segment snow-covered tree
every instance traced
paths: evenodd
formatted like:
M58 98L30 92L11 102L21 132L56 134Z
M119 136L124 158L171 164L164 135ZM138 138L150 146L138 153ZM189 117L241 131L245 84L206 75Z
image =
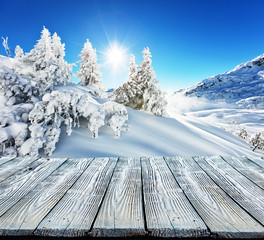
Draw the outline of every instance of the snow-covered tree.
M110 102L107 102L102 105L102 109L104 110L106 114L105 119L105 124L111 127L115 134L115 137L119 139L120 135L121 128L123 125L128 119L128 114L126 108L122 105L114 102L108 101Z
M113 92L112 96L114 100L115 101L121 104L123 104L130 107L135 108L134 106L137 105L134 103L137 96L142 96L142 90L138 87L137 78L137 66L135 62L135 56L131 55L130 59L129 68L129 75L127 81L121 86Z
M31 138L35 139L38 143L42 142L42 144L38 144L39 148L43 148L46 155L51 155L60 136L62 124L66 125L66 131L68 135L70 135L74 126L79 125L78 122L80 117L85 117L88 121L88 126L92 132L95 138L98 134L98 130L104 123L104 113L99 106L94 105L90 96L79 92L75 93L72 91L59 91L57 90L44 95L42 101L38 102L30 113L29 118L32 124L30 128L31 134ZM31 155L30 146L32 140L28 139L22 146L22 155Z
M3 94L6 98L6 105L13 105L21 103L33 103L37 101L38 101L39 92L37 88L33 86L32 86L31 82L24 78L14 73L5 71L0 73L0 89L4 90L3 91Z
M0 151L2 151L3 155L14 156L15 158L18 154L20 148L24 142L28 138L29 134L28 125L29 113L32 109L35 102L38 101L38 90L33 86L32 86L30 81L14 73L6 71L2 71L4 72L0 72L0 90L3 94L1 103L0 114Z
M156 115L161 116L165 116L166 114L166 109L167 105L166 96L164 92L158 87L154 85L150 86L145 90L145 91L143 95L144 102L143 107L144 110L148 112L151 112Z
M245 127L241 129L240 128L239 132L236 133L237 136L245 140L249 138L249 135L245 128Z
M56 32L55 32L52 37L51 45L54 57L54 61L55 71L53 71L53 75L52 77L54 86L60 83L61 83L65 85L66 83L71 82L72 70L72 64L68 64L64 59L65 53L65 44L63 43L62 45L61 40L61 39L57 34Z
M17 45L15 49L15 59L19 59L18 60L22 58L23 57L24 57L23 49L18 45Z
M142 97L143 99L141 108L145 110L146 111L154 113L156 115L164 116L166 112L166 108L167 104L165 97L165 95L160 89L157 85L159 82L157 81L155 73L151 65L152 62L151 57L152 57L148 47L143 50L143 56L144 60L143 61L140 65L140 69L138 73L138 81L140 86L143 91L143 95Z
M44 27L41 33L41 38L30 52L25 54L25 57L22 59L25 64L32 67L32 72L29 76L35 79L40 90L44 94L48 91L52 90L54 85L61 83L65 84L70 81L71 75L72 65L67 63L64 59L65 54L64 49L64 44L61 43L61 39L55 32L52 38L48 29Z
M30 65L32 65L34 73L35 78L37 82L37 85L43 93L53 88L53 83L51 77L51 76L54 71L53 67L54 59L54 55L52 51L51 40L50 32L47 28L43 27L43 29L41 33L41 37L38 41L34 48L28 53L25 54L24 62Z
M104 91L106 89L105 88L102 82L101 75L98 64L97 63L97 56L96 51L92 46L92 45L87 38L87 42L85 43L80 55L78 56L82 59L78 62L82 63L80 65L80 69L78 70L77 75L78 76L80 80L79 84L84 86L93 85L97 86L100 90Z
M134 62L134 57L132 57L130 63L129 80L125 83L113 93L114 97L114 100L125 105L133 108L138 110L142 109L146 111L151 112L156 115L164 116L166 113L166 108L167 104L166 100L165 95L157 85L159 83L156 79L155 73L151 65L152 61L151 58L151 54L148 47L142 51L144 60L140 65L139 71L136 71L136 66Z
M63 59L65 55L65 44L63 43L62 45L61 40L61 39L57 34L56 32L55 32L52 37L52 46L54 57L57 59Z
M253 151L256 151L254 150L259 149L264 150L264 138L262 133L261 132L257 132L259 133L254 134L249 141L249 142L253 147Z
M104 125L109 125L114 131L116 137L119 137L121 128L127 119L127 111L125 107L119 104L111 102L102 105L98 103L88 94L80 91L76 92L69 90L56 90L46 94L42 97L42 101L37 102L29 115L29 119L31 123L29 129L32 136L23 143L20 149L20 155L25 156L37 156L39 149L43 148L46 155L51 155L55 148L56 143L58 142L61 131L61 126L66 125L66 134L71 135L72 127L80 127L79 120L81 117L87 120L87 126L91 132L93 137L97 138L99 128Z

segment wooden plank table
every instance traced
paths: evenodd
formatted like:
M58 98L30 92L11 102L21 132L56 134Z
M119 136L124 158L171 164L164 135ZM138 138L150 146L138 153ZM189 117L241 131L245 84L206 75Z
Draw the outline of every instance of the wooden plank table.
M256 237L260 235L264 236L263 226L259 223L245 211L231 198L215 183L191 157L177 157L173 158L165 158L176 179L190 201L207 225L212 233L220 236L229 238L252 237Z
M218 155L213 157L204 157L194 158L197 162L202 168L213 180L217 185L223 189L226 193L252 216L264 225L264 193L263 189L258 186L252 181L243 175L234 168L220 157Z
M205 224L191 204L178 184L163 158L149 158L151 159L144 158L142 161L143 183L145 211L146 215L147 228L151 235L152 236L175 237L197 237L210 235Z
M264 238L264 160L260 158L242 157L213 156L209 157L198 157L116 158L46 159L0 158L0 238L4 236L29 236L33 239L38 236L45 237L138 237L143 236L154 237L201 237L214 238L218 236L224 238Z
M118 162L115 169L109 186L105 196L104 200L97 217L91 233L92 236L105 237L114 237L135 236L140 236L145 234L143 211L142 198L141 175L140 159L132 158L125 159L121 158Z

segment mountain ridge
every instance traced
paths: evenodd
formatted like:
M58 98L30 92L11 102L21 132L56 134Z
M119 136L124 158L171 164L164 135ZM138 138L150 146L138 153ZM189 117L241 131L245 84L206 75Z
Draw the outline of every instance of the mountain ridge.
M205 79L188 88L179 91L175 93L190 97L202 97L206 98L210 100L223 100L229 103L235 103L241 107L252 108L263 108L264 94L264 54L244 63L240 64L233 69L224 73L215 75ZM243 105L239 104L243 100Z

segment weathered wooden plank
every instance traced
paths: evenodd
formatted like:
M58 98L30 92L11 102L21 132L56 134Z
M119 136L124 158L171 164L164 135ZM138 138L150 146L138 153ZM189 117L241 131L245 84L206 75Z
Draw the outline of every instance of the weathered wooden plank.
M262 157L248 157L249 159L261 167L264 168L264 158Z
M64 195L67 191L76 181L88 166L93 159L69 159L65 162L55 171L49 176L40 183L10 209L0 218L0 229L1 235L20 235L18 236L27 235L31 235L35 229L41 221L50 211Z
M163 158L146 158L142 159L142 171L143 185L146 219L148 232L153 236L164 237L193 237L208 236L209 234L206 225L194 209L177 183L174 177Z
M253 217L263 224L264 224L264 190L259 187L251 181L236 170L219 156L215 156L213 157L199 157L195 158L196 161L203 169L214 181L217 184L242 207L248 211Z
M233 200L209 177L191 157L177 157L173 158L165 158L176 179L182 189L196 210L209 228L212 233L223 237L234 238L249 238L264 237L264 227L254 219L246 212Z
M5 157L0 157L0 165L1 165L15 158Z
M238 171L256 184L263 189L264 189L264 168L263 168L256 164L252 161L245 157L241 157L225 156L226 157L221 157L227 162L234 168Z
M30 191L35 188L37 184L43 180L62 164L66 159L46 159L40 158L32 163L25 169L21 170L14 175L11 176L2 182L0 184L0 217L9 209L15 204Z
M12 159L3 163L4 164L0 165L0 182L1 182L14 174L20 170L25 168L28 165L36 160L38 158L15 158L13 159Z
M64 196L39 225L34 234L44 236L66 236L70 237L75 236L86 236L90 229L97 213L102 200L112 175L117 159L115 158L96 158L92 162L78 180L68 191Z
M136 236L144 235L145 233L142 199L141 170L140 158L123 158L119 159L105 197L94 225L91 234L92 236L105 237L113 237Z

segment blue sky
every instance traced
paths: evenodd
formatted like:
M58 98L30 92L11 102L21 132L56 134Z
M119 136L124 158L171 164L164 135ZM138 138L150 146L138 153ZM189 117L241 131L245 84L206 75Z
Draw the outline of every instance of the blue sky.
M0 36L9 37L9 45L12 50L18 43L27 52L31 50L39 37L44 24L52 33L56 31L66 45L66 60L71 63L79 60L78 55L88 37L98 52L98 61L102 65L103 81L108 88L116 88L126 80L128 71L129 54L134 53L138 65L142 60L142 51L147 45L152 53L153 66L162 88L170 91L189 86L210 76L230 70L241 63L264 53L264 19L263 15L264 1L224 0L135 0L95 0L91 1L85 0L64 1L52 0L39 1L25 0L0 0L1 7L0 22ZM124 62L115 74L111 65L105 65L105 57L103 53L109 49L109 45L114 42L127 49ZM0 47L0 54L4 54L4 49ZM74 71L78 70L78 64Z

